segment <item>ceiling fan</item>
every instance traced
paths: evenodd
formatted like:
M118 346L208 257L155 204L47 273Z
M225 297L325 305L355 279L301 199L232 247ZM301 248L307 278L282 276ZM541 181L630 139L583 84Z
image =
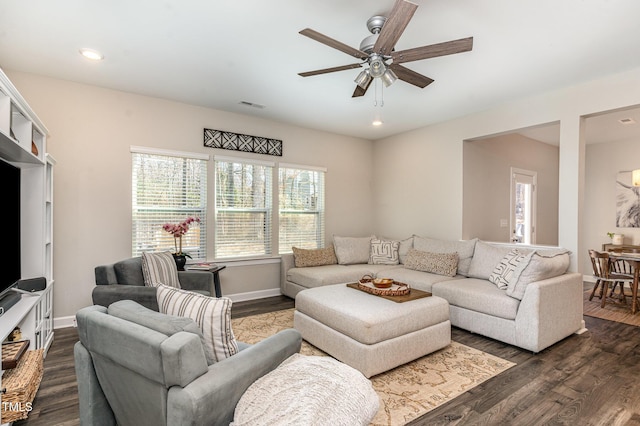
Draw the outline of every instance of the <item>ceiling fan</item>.
M397 0L388 17L374 16L367 21L367 27L372 34L362 41L358 50L309 28L302 30L300 34L362 60L364 62L300 73L299 76L305 77L358 68L368 66L365 70L361 71L355 80L357 85L352 97L364 96L374 78L380 78L386 87L398 79L418 87L424 88L435 80L400 65L403 63L469 51L473 45L473 37L466 38L399 51L395 51L394 47L417 9L418 5L405 0Z

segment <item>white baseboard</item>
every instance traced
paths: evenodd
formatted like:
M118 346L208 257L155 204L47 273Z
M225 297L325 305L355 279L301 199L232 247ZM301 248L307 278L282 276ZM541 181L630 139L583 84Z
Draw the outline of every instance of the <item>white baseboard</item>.
M586 282L595 283L595 277L594 279L593 275L583 275L583 281Z
M53 325L55 330L56 329L71 327L76 327L77 325L75 316L65 316L67 317L62 317L54 318Z
M584 320L582 320L581 323L581 329L580 329L574 333L579 335L584 333L588 331L588 329L586 329L586 324Z
M237 302L253 300L271 297L278 296L282 295L281 294L279 286L278 288L267 289L265 290L256 291L226 295L222 295L229 298L234 302Z

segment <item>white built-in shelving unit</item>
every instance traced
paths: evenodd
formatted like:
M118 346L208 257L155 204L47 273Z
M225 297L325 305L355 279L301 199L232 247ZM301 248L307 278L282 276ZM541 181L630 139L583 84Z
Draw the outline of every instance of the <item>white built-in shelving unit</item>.
M47 129L23 98L4 73L0 69L0 158L21 169L21 271L23 279L41 277L46 277L46 289L41 291L22 295L21 300L0 317L0 340L4 341L16 326L20 327L23 338L30 340L29 349L44 349L45 355L53 339L53 289L54 285L53 268L53 169L56 161L46 151ZM0 390L2 385L0 374Z

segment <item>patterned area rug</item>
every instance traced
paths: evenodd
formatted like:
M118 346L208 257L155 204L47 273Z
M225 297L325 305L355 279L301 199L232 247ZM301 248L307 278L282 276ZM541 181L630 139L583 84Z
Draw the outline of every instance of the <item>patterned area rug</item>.
M448 347L409 363L371 378L373 386L380 398L380 408L372 424L377 425L403 425L469 390L515 365L508 361L452 341ZM284 329L293 327L293 309L241 318L232 320L233 331L238 340L248 343L255 343ZM301 353L305 355L314 355L325 356L328 355L303 340Z
M584 296L583 315L589 316L616 322L619 322L640 327L640 312L635 314L631 314L631 297L626 297L627 303L625 304L618 303L612 300L608 300L604 308L601 308L601 300L596 294L591 302L588 300L591 290L589 290L584 292Z

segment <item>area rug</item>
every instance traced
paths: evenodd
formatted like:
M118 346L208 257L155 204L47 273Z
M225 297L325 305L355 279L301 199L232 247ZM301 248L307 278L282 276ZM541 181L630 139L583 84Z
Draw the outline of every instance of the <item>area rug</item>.
M511 362L455 342L448 347L409 363L371 378L373 386L380 398L380 408L372 423L374 425L402 425L428 412L515 365ZM232 320L232 326L236 339L248 343L256 343L284 329L293 327L293 309L286 310L246 317ZM303 341L301 353L305 355L327 356L321 350Z
M623 323L640 327L640 312L632 315L630 310L631 298L627 296L627 304L618 304L612 301L607 301L604 308L601 308L601 299L595 295L591 302L588 300L591 290L584 291L584 295L583 315L607 320L617 322Z

